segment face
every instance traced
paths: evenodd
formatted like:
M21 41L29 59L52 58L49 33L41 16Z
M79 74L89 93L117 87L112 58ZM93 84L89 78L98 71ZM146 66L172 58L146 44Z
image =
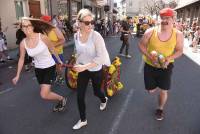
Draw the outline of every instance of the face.
M33 27L30 21L28 20L23 20L22 23L22 28L23 32L27 35L31 33L33 33Z
M161 18L161 26L169 26L173 25L174 22L173 17L167 16L163 16L159 17Z
M86 32L90 32L93 27L94 23L93 18L90 16L86 16L82 19L84 20L81 20L79 24L80 24L80 29Z

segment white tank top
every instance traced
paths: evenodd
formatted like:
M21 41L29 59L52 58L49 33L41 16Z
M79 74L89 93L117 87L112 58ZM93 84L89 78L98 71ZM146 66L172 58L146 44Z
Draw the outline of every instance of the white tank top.
M25 39L24 42L25 48L27 52L30 57L33 57L33 61L35 66L35 68L47 68L52 66L55 65L55 62L52 57L46 44L42 41L40 37L40 32L39 34L39 38L38 43L35 48L28 48L26 44L26 43Z

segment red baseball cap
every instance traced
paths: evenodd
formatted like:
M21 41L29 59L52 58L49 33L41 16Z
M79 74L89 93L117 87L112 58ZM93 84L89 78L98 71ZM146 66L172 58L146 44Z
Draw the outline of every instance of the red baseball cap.
M174 10L170 8L165 8L161 10L160 11L160 16L174 16Z
M51 21L51 16L45 15L41 17L41 20L48 22Z

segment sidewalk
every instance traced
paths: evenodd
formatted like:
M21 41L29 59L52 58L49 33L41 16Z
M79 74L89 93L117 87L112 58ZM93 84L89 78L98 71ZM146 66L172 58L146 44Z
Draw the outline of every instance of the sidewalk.
M9 67L15 64L17 64L18 60L17 53L18 55L18 48L14 48L16 49L12 49L8 51L8 55L14 60L8 61L7 61L4 63L0 63L0 68L7 67ZM67 42L64 44L64 48L74 45L74 41L72 38L71 40Z
M188 41L188 39L184 39L184 50L183 51L184 55L185 55L197 64L200 65L200 51L199 46L196 53L193 52L193 48L188 46L191 44L191 41Z

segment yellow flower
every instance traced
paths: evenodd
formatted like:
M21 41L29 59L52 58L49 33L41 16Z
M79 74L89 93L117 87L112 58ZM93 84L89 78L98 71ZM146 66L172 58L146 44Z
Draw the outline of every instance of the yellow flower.
M116 71L116 67L114 65L110 65L109 70L109 74L112 74Z
M113 90L108 88L107 91L107 95L109 96L113 96Z
M117 89L120 90L123 88L123 84L120 82L118 82L117 85Z

